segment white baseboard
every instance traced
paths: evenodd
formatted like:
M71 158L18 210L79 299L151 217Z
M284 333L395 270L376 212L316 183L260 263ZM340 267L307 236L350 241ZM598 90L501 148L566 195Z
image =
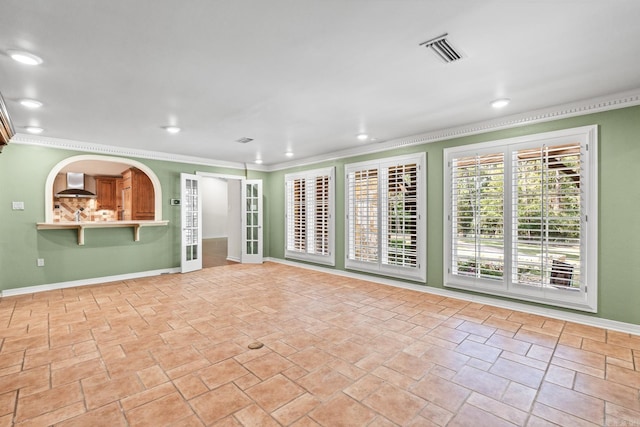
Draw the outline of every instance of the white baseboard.
M162 269L118 275L102 277L55 283L32 286L3 290L0 296L5 297L55 290L67 288L99 284L118 281L134 279L165 274L179 273L181 268L170 268L168 269Z
M535 306L522 303L460 292L448 289L439 288L397 281L392 279L366 275L350 271L345 271L314 265L276 258L269 257L264 260L273 262L356 279L407 289L483 304L533 314L550 317L556 319L637 335L640 335L640 325L628 323L570 312L551 308Z
M238 262L238 263L242 261L241 260L240 257L238 257L228 256L226 259L227 261Z

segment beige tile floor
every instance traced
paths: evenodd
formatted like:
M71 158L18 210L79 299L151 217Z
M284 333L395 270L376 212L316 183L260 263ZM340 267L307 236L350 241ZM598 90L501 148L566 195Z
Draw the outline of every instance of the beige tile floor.
M0 426L199 426L203 425L244 426L434 426L593 426L640 425L640 337L504 309L270 263L258 266L231 265L183 275L177 274L0 299ZM256 351L246 347L256 340L265 344Z

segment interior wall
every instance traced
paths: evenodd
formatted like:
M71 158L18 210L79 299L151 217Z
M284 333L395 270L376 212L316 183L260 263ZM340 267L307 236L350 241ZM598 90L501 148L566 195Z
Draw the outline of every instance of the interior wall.
M167 226L145 227L140 228L140 241L136 242L131 228L119 228L89 229L85 230L85 246L77 245L77 230L36 230L36 223L45 221L45 196L45 185L49 172L63 159L87 153L76 151L50 148L23 144L12 143L5 147L0 157L0 182L4 183L0 196L0 234L2 241L0 245L0 290L61 283L180 267L181 218L179 206L170 206L170 199L180 199L180 173L194 173L195 169L205 172L244 177L246 172L249 178L266 179L266 173L236 169L188 164L175 162L135 158L152 169L161 183L163 199L162 219L170 221ZM12 210L12 201L24 202L24 210ZM46 265L38 267L35 260L43 258Z
M0 196L0 290L64 282L180 266L180 206L169 206L170 198L180 198L180 172L192 173L195 169L205 172L243 176L265 181L264 208L264 256L284 258L284 173L327 166L336 166L336 269L344 269L344 164L414 152L427 152L427 248L428 276L425 286L443 287L443 148L593 124L599 126L599 244L598 253L599 309L595 316L640 325L640 310L636 307L640 297L638 282L640 275L640 222L637 217L640 210L640 169L637 164L640 157L640 107L625 108L453 139L268 173L145 159L136 159L152 169L157 175L163 190L163 219L169 221L168 227L142 227L139 241L134 243L131 228L91 229L86 231L85 246L77 246L77 232L73 230L36 230L35 223L44 221L45 182L51 169L63 159L85 153L23 144L8 144L0 156L0 181L4 184ZM12 201L24 201L24 210L12 210ZM37 267L37 258L45 258L45 267ZM241 229L228 224L228 229ZM232 218L240 220L239 213Z
M345 270L344 264L345 218L344 174L346 164L410 153L423 152L427 153L427 281L423 285L443 289L443 211L443 182L443 148L508 138L582 126L598 125L599 210L598 239L598 311L594 316L640 325L640 311L637 306L640 299L640 287L637 282L640 275L640 223L638 216L640 209L640 169L637 164L640 159L640 145L637 140L640 133L640 106L516 127L508 129L402 148L272 172L265 192L269 197L269 204L265 211L270 221L267 231L269 235L271 257L284 258L284 174L293 172L329 166L336 166L336 235L336 269Z
M239 262L241 259L241 181L231 179L227 181L227 239L227 259L231 261L235 261Z
M202 235L203 239L228 237L228 211L226 203L227 199L227 181L223 179L211 177L203 177L201 180L202 202Z

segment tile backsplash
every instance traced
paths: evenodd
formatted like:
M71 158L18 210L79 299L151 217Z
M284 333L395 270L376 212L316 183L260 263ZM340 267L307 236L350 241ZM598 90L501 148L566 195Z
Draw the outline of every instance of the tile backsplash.
M80 214L80 221L117 221L117 212L113 210L96 210L96 199L91 198L59 197L54 200L54 211L53 222L71 222L75 221L75 213L81 208L83 209Z

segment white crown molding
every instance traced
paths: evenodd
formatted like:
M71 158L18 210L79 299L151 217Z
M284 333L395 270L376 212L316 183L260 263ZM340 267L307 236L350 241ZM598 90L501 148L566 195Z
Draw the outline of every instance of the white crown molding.
M269 172L304 166L351 157L382 152L398 148L423 144L517 127L606 111L640 105L640 88L635 90L569 103L485 121L448 128L426 133L395 139L372 145L347 149L293 161L272 164L266 168Z
M277 263L350 278L367 281L384 285L447 297L517 311L554 318L555 319L637 335L640 335L640 325L591 316L557 309L538 306L507 300L478 295L447 289L433 287L422 284L414 284L386 278L368 275L309 264L300 263L293 261L269 257L264 260Z
M73 140L30 135L21 133L16 133L11 140L11 143L40 146L57 149L69 150L93 153L139 158L199 165L228 168L232 169L266 171L266 168L260 165L251 165L243 163L218 160L160 152L99 144Z

